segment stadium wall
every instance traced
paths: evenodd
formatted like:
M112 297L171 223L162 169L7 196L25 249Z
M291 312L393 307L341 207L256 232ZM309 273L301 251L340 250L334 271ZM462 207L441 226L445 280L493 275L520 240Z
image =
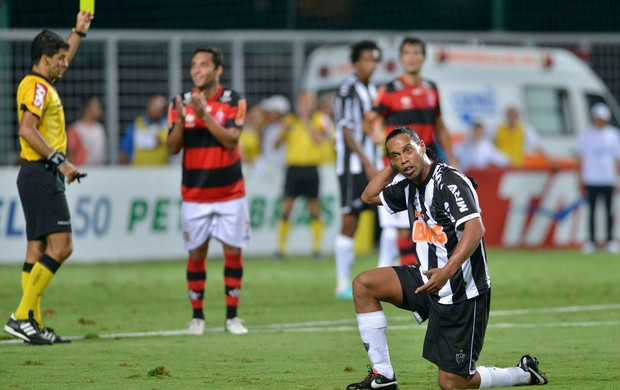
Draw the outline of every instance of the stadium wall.
M180 222L180 169L176 167L159 168L89 168L87 178L80 184L70 184L66 192L71 213L74 238L74 253L71 258L72 262L160 260L185 257ZM480 184L478 190L486 231L485 241L488 246L531 248L576 248L586 237L586 210L579 192L576 172L571 170L492 170L467 172ZM275 252L277 241L277 223L280 218L281 193L284 175L283 170L272 166L244 167L252 232L251 242L245 253L250 256L254 255L269 256ZM0 189L0 263L22 263L26 248L25 223L16 187L17 168L2 168L0 172L0 182L5 183ZM325 228L322 244L325 255L333 253L333 239L339 232L339 198L334 167L324 166L320 170L321 187L320 194ZM305 203L298 202L291 216L292 226L288 242L288 254L310 254L309 211ZM215 243L210 246L210 256L221 256L221 246ZM620 219L620 194L615 195L616 220ZM599 237L604 237L601 224L598 228ZM615 237L620 239L620 232L616 225Z

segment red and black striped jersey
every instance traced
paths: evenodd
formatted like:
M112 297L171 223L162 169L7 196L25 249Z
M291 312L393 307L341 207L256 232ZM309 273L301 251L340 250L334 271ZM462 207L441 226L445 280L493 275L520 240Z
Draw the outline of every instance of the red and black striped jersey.
M398 126L410 126L428 146L436 143L433 137L436 127L437 120L441 115L439 92L434 82L421 78L419 83L415 85L407 84L404 79L401 77L380 88L373 109L384 117L386 135Z
M183 103L185 110L183 153L182 195L183 201L194 202L218 202L243 197L245 193L245 186L241 166L239 146L229 149L223 146L206 127L205 123L197 116L189 104L192 95L198 91L193 89L183 95ZM242 129L244 124L246 109L246 101L240 94L230 89L221 86L217 92L207 103L207 111L217 123L226 128L236 127ZM173 101L169 104L168 121L170 132L179 118Z

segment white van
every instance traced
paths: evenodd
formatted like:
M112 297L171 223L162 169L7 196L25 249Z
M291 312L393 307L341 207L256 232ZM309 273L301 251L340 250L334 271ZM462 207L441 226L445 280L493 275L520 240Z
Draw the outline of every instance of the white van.
M589 108L595 103L603 101L609 106L613 114L613 122L617 127L618 104L602 81L585 62L569 51L562 49L454 44L426 44L426 61L422 71L422 76L437 83L441 95L443 117L456 143L463 139L474 119L483 121L488 128L492 129L503 120L506 106L518 106L522 119L537 131L543 148L548 155L561 159L572 157L578 132L589 124ZM307 61L302 88L319 92L337 89L339 82L353 70L349 60L350 48L345 45L328 47L321 47L312 52ZM383 51L382 64L371 80L378 84L388 82L401 74L398 49L401 39L391 41L376 40Z

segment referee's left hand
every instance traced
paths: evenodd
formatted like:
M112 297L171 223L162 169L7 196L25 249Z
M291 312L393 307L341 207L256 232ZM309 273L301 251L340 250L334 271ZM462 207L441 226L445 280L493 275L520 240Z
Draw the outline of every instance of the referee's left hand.
M60 172L65 176L67 183L68 184L72 183L77 177L79 173L77 169L71 162L67 160L59 169Z

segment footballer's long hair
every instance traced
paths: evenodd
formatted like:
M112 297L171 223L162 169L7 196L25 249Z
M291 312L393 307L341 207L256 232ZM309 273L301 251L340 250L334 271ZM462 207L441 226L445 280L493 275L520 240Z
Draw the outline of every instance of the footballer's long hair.
M44 54L50 57L54 56L61 49L69 50L70 46L60 35L48 30L43 30L33 39L31 46L31 56L32 66L37 65Z

